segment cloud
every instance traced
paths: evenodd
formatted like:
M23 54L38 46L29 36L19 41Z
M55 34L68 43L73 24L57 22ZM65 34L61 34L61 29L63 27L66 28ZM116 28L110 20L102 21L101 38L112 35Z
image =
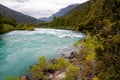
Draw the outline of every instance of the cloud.
M42 11L34 10L28 10L30 11L24 10L23 13L27 15L28 15L39 18L42 17L43 17L43 14L45 18L46 17L51 16L49 15L55 13L51 10L40 10Z
M47 17L58 11L58 10L67 6L71 4L78 3L82 3L86 1L89 1L87 0L0 0L0 3L14 10L18 11L27 15L29 15L37 18L42 17Z

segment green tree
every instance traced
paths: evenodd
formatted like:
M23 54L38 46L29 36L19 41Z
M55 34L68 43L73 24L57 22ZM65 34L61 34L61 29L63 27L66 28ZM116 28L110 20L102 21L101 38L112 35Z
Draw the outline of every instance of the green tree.
M10 18L3 18L3 22L6 24L13 25L11 26L16 26L16 23L14 19Z

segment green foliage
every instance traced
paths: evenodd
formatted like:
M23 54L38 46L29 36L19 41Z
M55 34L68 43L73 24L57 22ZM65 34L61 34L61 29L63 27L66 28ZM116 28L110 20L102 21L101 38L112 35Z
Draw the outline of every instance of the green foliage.
M80 71L78 67L71 65L67 68L66 73L66 78L65 76L64 80L76 80L77 76L78 76Z
M47 66L47 71L51 72L55 72L57 69L57 64L49 64L48 68Z
M18 24L16 27L16 29L21 30L34 30L35 26L31 24Z
M2 34L2 33L6 33L6 32L12 31L12 30L34 30L35 27L35 25L32 24L29 24L29 23L16 24L16 21L11 18L7 18L2 16L2 14L0 13L0 34ZM16 25L18 25L16 26Z
M70 62L69 61L64 59L65 58L58 58L57 61L56 65L57 63L57 68L60 69L64 69L70 65Z
M45 73L43 72L51 70L52 71L59 70L63 70L67 69L66 71L66 75L65 80L74 80L77 78L77 74L81 71L81 75L82 73L86 74L82 76L83 79L98 80L98 79L103 80L118 80L120 77L120 52L120 13L120 0L90 0L82 5L84 5L81 9L81 5L80 5L73 10L67 15L57 18L55 17L52 23L42 23L38 25L42 26L45 25L49 25L49 27L55 28L70 29L84 32L88 35L89 35L86 40L87 41L82 41L82 40L75 43L74 46L77 46L81 42L82 46L83 44L80 54L77 54L76 61L73 63L77 63L77 65L80 65L80 71L78 68L72 65L70 65L70 62L62 58L58 58L55 62L48 65L47 64L45 58L41 58L39 62L31 68L31 70L36 78L37 79L45 78ZM21 24L17 26L17 30L18 29L22 30L28 28L28 25L24 24ZM2 17L0 20L0 23L2 23Z
M38 80L39 79L43 79L44 77L44 73L40 71L36 72L34 72L33 76Z
M19 77L15 78L14 76L9 76L9 78L8 76L6 80L20 80Z
M79 40L77 41L72 45L77 48L81 41L82 40Z
M17 76L16 80L20 80L19 76L18 78Z
M86 51L86 56L85 57L86 61L91 62L96 60L96 52L95 51L96 47L100 46L99 45L99 42L97 41L95 36L93 37L92 37L88 35L86 41L82 41L82 39L80 42Z
M0 14L0 24L2 24L2 21L3 17L1 13Z
M58 58L55 63L50 64L47 69L50 71L61 70L63 70L67 68L70 64L70 62L69 61L64 59L65 58Z
M43 69L41 69L41 65L34 65L31 69L32 72L34 77L35 77L36 80L41 79L45 80L44 79L45 77Z
M47 65L46 59L43 55L42 57L40 57L38 64L37 64L33 66L32 66L31 70L32 72L37 71L44 71Z
M80 71L81 71L78 76L81 76L77 78L80 78L84 80L88 80L88 79L92 80L93 76L96 76L94 75L96 71L95 72L96 64L96 58L97 60L96 51L96 47L100 46L99 45L99 40L98 42L97 37L93 36L92 38L90 35L87 35L85 39L81 40L83 39L79 40L79 41L78 45L79 43L82 44L80 50L80 51L77 55L76 53L76 58L74 62L76 65L79 65Z
M43 55L43 57L40 57L38 64L32 66L31 71L33 74L33 75L35 78L37 80L39 79L46 80L46 74L45 76L46 72L52 73L57 70L61 71L62 70L66 70L66 67L67 69L70 65L70 62L69 61L64 59L65 58L59 58L57 59L53 62L49 64L47 64L46 59ZM74 67L73 66L73 68L74 68Z
M43 56L41 57L40 58L38 64L43 71L46 67L47 65L47 63L46 58Z
M16 23L13 19L9 18L4 18L2 19L3 23L8 24L14 26L16 26Z
M50 27L50 23L48 22L41 22L37 24L36 23L36 27L41 28L49 28Z
M55 18L51 25L57 28L61 27L61 25L63 29L67 29L68 26L72 29L84 32L88 35L89 32L90 36L95 36L90 38L89 38L85 41L87 42L82 42L82 44L84 48L86 51L81 51L85 53L85 62L87 59L87 62L92 60L92 59L97 61L97 65L99 65L96 69L97 69L96 73L100 79L101 80L115 80L119 79L120 75L117 74L120 74L120 70L119 68L120 64L117 62L120 61L120 37L119 39L120 35L120 0L89 0L88 2L84 3L84 5L81 9L81 5L80 5L76 8L72 10L69 14L59 18ZM75 43L74 46L78 46L76 45L79 44L79 41ZM83 54L79 54L81 55ZM82 56L78 56L80 57ZM63 21L65 22L62 22ZM111 73L112 72L114 73Z
M119 66L120 66L119 62L120 60L120 53L119 55L120 51L120 46L119 48L120 40L119 42L120 38L120 35L118 34L116 35L115 35L111 38L106 38L102 43L103 49L99 47L97 49L96 47L97 57L100 63L98 64L98 68L97 68L99 72L99 75L100 79L110 80L114 79L117 80L120 76L120 75L117 74L120 74ZM100 66L101 65L103 66Z
M39 79L45 79L44 71L45 71L47 65L46 58L43 56L39 58L39 60L38 64L37 64L33 66L32 65L31 72L32 72L34 77L38 80Z
M1 24L0 27L0 34L2 34L10 31L15 30L15 27L11 26L13 25L5 24Z
M0 34L2 34L10 31L15 30L15 28L16 22L12 19L3 17L1 13L0 14Z
M14 76L10 76L6 79L9 80L15 80Z
M38 71L42 71L42 70L39 65L34 65L33 67L32 65L31 71L34 72Z

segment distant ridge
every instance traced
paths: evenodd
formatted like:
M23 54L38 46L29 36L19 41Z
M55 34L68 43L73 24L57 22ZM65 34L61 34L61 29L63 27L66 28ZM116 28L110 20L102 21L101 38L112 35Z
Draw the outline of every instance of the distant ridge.
M60 17L65 15L71 11L73 9L79 5L80 4L73 4L71 5L70 5L66 7L61 9L56 13L52 15L49 17L45 17L39 18L41 21L50 22L55 18L53 17Z
M27 15L21 13L11 9L1 4L0 5L0 11L3 15L3 16L7 17L12 18L18 23L36 23L41 21L37 19Z

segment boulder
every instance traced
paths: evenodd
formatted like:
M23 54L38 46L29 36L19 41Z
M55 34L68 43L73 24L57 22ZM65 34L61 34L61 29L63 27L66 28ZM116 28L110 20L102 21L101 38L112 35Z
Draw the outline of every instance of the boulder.
M73 59L75 56L75 52L71 52L68 58L69 59Z
M62 58L73 59L74 58L76 53L78 52L74 51L70 51L68 52L62 53L61 56Z

